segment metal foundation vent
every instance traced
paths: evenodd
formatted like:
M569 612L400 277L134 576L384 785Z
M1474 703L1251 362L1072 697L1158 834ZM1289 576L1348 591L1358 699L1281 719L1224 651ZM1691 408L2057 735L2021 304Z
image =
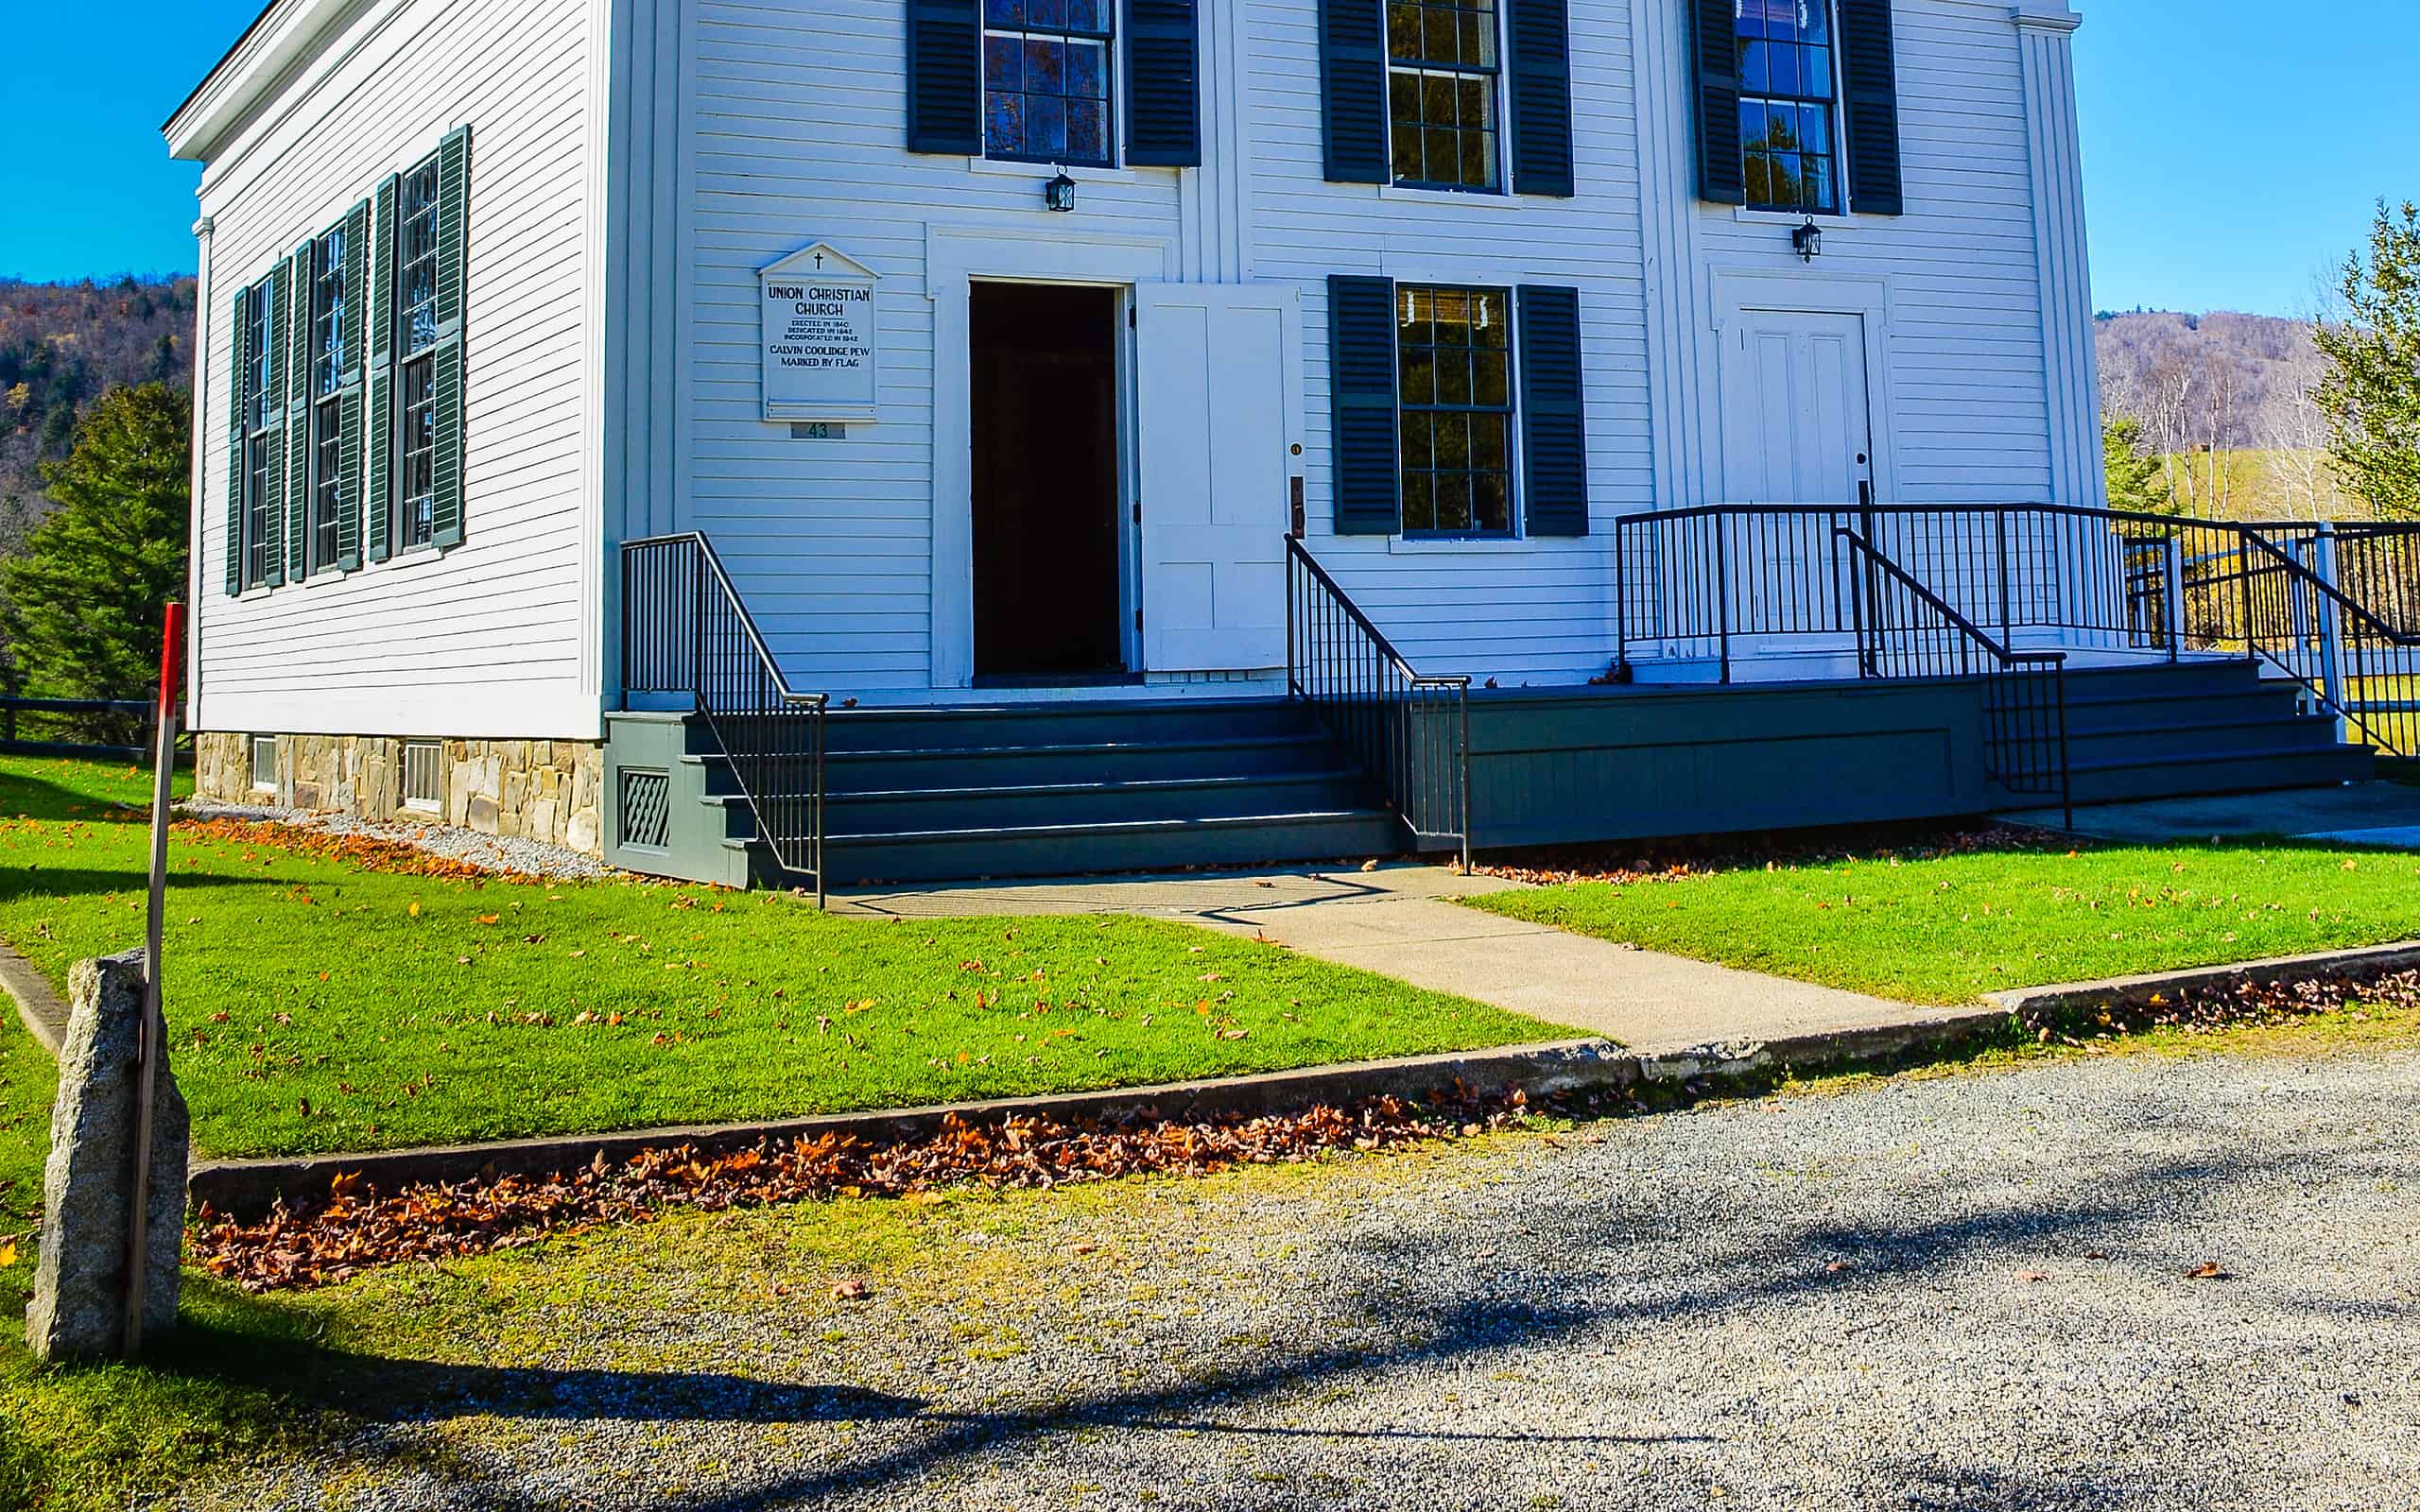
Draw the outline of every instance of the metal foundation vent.
M437 812L441 806L441 744L434 741L413 741L405 743L403 749L403 798L406 808Z
M667 772L625 768L619 774L619 831L622 846L653 850L667 850L669 841L669 777Z
M253 735L250 742L251 783L255 790L274 791L277 786L277 743L274 736Z

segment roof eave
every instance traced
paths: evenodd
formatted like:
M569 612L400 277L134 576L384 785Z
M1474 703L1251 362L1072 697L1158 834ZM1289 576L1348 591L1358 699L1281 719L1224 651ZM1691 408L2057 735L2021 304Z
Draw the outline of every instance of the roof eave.
M267 6L160 129L173 158L205 163L216 155L296 60L314 49L331 25L353 10L359 0L268 0Z

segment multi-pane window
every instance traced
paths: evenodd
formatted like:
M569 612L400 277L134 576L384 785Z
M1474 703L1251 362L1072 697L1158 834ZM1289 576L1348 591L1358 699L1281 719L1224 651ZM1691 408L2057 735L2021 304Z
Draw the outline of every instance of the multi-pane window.
M1405 286L1397 290L1397 343L1402 526L1405 534L1508 535L1514 529L1510 447L1513 404L1510 379L1510 291L1499 288Z
M1828 213L1839 208L1839 178L1834 118L1837 95L1830 0L1737 0L1737 26L1741 82L1740 104L1746 203L1753 208Z
M394 542L400 549L428 544L434 536L436 432L435 412L435 353L438 343L439 162L435 155L402 179L397 198L395 324L392 338L400 367L400 421L396 440Z
M243 582L247 587L266 580L275 560L274 502L270 496L270 460L278 441L271 430L280 397L271 392L271 353L275 332L273 315L276 282L266 277L252 288L246 302L248 330L243 334L245 390L240 399L243 409Z
M1114 0L984 0L985 155L989 158L1106 166L1113 163L1111 76Z
M346 376L343 349L348 317L345 283L346 232L341 224L314 240L310 255L310 321L307 351L309 363L309 498L310 564L315 571L337 563L341 496L341 393Z
M1391 0L1387 9L1392 170L1395 182L1466 190L1495 190L1500 186L1497 84L1499 66L1498 19L1494 0Z

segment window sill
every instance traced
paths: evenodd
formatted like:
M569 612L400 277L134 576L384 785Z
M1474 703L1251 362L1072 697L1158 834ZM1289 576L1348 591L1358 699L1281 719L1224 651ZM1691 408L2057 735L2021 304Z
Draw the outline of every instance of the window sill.
M1530 555L1538 551L1537 543L1532 539L1517 536L1396 536L1389 538L1388 551L1392 555L1477 554L1487 555Z
M1811 217L1820 228L1828 232L1835 229L1853 228L1859 223L1856 216L1838 212L1810 213L1799 211L1761 210L1734 206L1731 218L1742 223L1791 227L1803 225Z
M967 160L970 173L1032 179L1038 183L1047 180L1055 172L1063 172L1075 181L1137 184L1149 181L1171 180L1184 170L1176 168L1144 167L1104 167L972 157Z
M1500 189L1452 189L1385 183L1376 186L1379 198L1435 203L1478 204L1504 204L1512 202L1514 197Z

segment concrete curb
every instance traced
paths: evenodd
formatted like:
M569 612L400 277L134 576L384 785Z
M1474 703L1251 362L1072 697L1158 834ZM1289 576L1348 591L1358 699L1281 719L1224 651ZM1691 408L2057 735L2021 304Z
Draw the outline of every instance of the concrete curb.
M61 1052L69 1017L69 1006L33 965L6 943L0 941L0 983L14 1003L19 1017L28 1033L55 1060Z
M2224 987L2251 980L2302 979L2316 974L2380 974L2420 969L2420 941L2317 953L2236 964L1991 993L1985 1000L2011 1016L2045 1012L2056 1014L2091 1010L2122 1004L2138 1005L2156 995Z
M615 1164L646 1149L689 1144L711 1153L831 1134L881 1143L928 1136L952 1115L974 1125L1020 1116L1111 1121L1126 1117L1179 1120L1293 1110L1379 1096L1434 1093L1457 1084L1482 1096L1519 1090L1539 1095L1636 1083L1637 1062L1606 1040L1587 1039L1338 1066L1309 1068L1233 1078L762 1122L656 1127L631 1131L413 1148L375 1153L200 1162L190 1173L191 1200L224 1215L253 1217L281 1197L289 1204L323 1194L333 1176L359 1172L376 1190L506 1176L541 1177L583 1167L599 1158Z
M257 1217L281 1199L291 1205L320 1197L337 1174L359 1173L372 1188L389 1193L406 1185L513 1176L541 1177L579 1168L598 1159L615 1164L644 1150L687 1143L711 1153L828 1134L882 1143L924 1138L952 1115L975 1125L1018 1116L1112 1121L1126 1118L1184 1120L1298 1110L1392 1094L1413 1102L1456 1087L1483 1097L1519 1091L1537 1098L1586 1091L1628 1091L1644 1087L1716 1091L1727 1084L1759 1084L1783 1072L1830 1070L1913 1054L1945 1055L2004 1036L2012 1021L2003 1009L1984 1008L1949 1012L1939 1019L1763 1041L1735 1041L1651 1056L1633 1056L1607 1040L1589 1039L1078 1094L1008 1099L779 1121L672 1127L346 1155L197 1163L189 1180L193 1202L239 1219Z

